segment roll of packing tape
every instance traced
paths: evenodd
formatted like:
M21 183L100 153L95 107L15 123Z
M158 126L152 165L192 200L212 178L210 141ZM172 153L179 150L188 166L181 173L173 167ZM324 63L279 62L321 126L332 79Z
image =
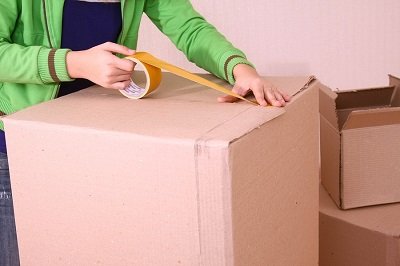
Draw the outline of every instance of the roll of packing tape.
M148 95L157 89L160 83L162 78L162 74L161 69L145 63L143 63L138 59L133 57L126 58L134 62L142 68L145 75L144 81L140 76L138 81L134 81L135 77L132 77L130 85L126 88L120 91L123 95L129 98L134 99L138 99L144 97Z
M137 80L133 77L129 86L126 88L120 91L123 95L129 98L136 99L143 98L156 90L160 83L162 78L161 70L163 69L181 77L216 90L243 100L253 104L257 104L257 102L249 100L215 83L187 71L178 67L156 58L150 54L145 52L137 52L133 55L125 58L130 60L142 67L145 74L145 79L141 79Z

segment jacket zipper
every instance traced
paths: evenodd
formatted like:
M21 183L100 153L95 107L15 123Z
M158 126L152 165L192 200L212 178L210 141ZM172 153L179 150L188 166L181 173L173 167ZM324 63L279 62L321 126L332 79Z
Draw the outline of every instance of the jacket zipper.
M50 48L54 48L54 47L51 41L49 28L48 23L47 13L46 6L46 1L44 0L42 0L43 12L44 16L45 26L47 36ZM56 98L56 96L58 93L60 86L60 84L56 84L54 88L54 90L51 97L52 99Z
M44 15L45 27L48 40L50 47L51 48L53 48L52 42L51 42L49 30L48 23L46 7L46 1L44 0L42 0L43 11Z
M121 3L121 18L122 22L120 35L118 39L118 41L121 45L124 38L124 14L125 2L122 0Z

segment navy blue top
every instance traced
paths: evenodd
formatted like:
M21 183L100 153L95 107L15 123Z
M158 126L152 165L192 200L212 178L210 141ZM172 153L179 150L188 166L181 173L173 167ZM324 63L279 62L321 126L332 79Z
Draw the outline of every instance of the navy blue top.
M5 136L5 132L2 130L0 130L0 152L3 153L7 153L6 147Z
M92 2L87 2L75 0L65 0L64 9L62 35L61 48L67 48L76 51L85 50L106 42L108 41L115 42L117 41L122 25L121 5L117 2L106 3ZM58 97L86 88L94 84L90 81L85 79L77 79L71 82L65 82L61 84Z
M121 5L118 2L114 3L88 2L73 0L66 0L64 4L62 34L61 48L67 48L74 51L85 50L108 41L115 42L117 41L122 25ZM77 79L71 82L63 82L60 87L58 97L60 97L75 92L93 85L91 81L84 79ZM0 152L6 153L6 147L4 131L0 130Z

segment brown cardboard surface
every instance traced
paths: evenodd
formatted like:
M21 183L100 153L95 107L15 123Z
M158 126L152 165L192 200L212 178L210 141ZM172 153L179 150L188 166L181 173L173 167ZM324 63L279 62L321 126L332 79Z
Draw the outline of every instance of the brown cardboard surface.
M394 89L393 85L388 87L375 88L344 91L337 91L336 108L339 109L344 109L362 107L371 107L390 106Z
M315 120L318 120L318 106L310 103L311 98L305 97L288 106L286 114L271 121L264 126L248 135L233 142L230 147L231 151L232 190L234 196L232 200L233 231L235 258L236 265L306 265L314 263L314 252L319 249L315 242L307 240L311 234L318 239L315 230L318 226L313 208L318 208L318 204L306 194L315 192L319 186L314 183L318 178L319 167L318 152L318 134L315 130ZM265 146L260 149L253 149L260 145L260 139L265 139ZM293 127L297 129L295 135L287 134ZM317 91L308 91L313 97L317 97ZM283 221L296 221L296 225L281 222ZM268 174L269 179L259 179L264 174ZM290 251L291 256L284 255L285 251ZM264 163L257 158L265 158ZM281 232L286 235L291 237L282 237ZM262 248L263 252L253 252ZM285 192L287 193L276 193L275 191ZM287 190L288 186L294 189ZM307 178L301 178L304 174ZM270 204L274 201L278 204ZM244 166L241 162L246 162ZM258 217L252 219L248 217Z
M343 196L342 207L346 209L355 207L373 205L381 203L388 203L400 201L400 141L398 141L400 134L400 125L387 125L372 127L351 129L343 131L342 136L342 176L342 194Z
M348 118L343 127L343 131L344 130L367 127L377 127L381 126L390 125L400 124L400 107L386 108L363 110L352 111Z
M335 111L336 110L335 101L336 97L337 99L337 94L335 93L329 88L325 86L320 86L319 101L319 105L320 113L335 129L339 130L338 121L337 115Z
M336 111L339 127L340 130L343 130L344 125L347 124L348 124L348 122L350 115L353 115L358 112L367 111L370 113L375 113L380 111L378 110L388 110L387 106L380 106L378 107L372 107L374 108L368 107L362 107L346 109L342 109L338 110L338 108ZM374 123L376 121L371 121L371 123Z
M36 106L9 116L5 120L16 219L22 265L264 265L270 262L277 266L299 261L301 265L317 265L318 257L317 245L318 149L317 137L318 119L318 80L309 84L309 77L273 78L276 86L286 88L292 96L304 88L286 108L258 107L244 103L218 104L215 99L218 93L165 73L162 87L149 98L141 100L126 99L116 91L95 87Z
M396 106L400 107L400 79L392 75L389 75L389 77L390 81L389 81L391 86L395 86L396 92L393 96L392 101L392 106Z
M339 207L341 205L340 200L341 191L340 184L340 179L338 178L340 175L340 168L338 167L340 164L341 149L340 151L341 143L341 138L339 134L336 129L332 127L330 123L326 121L325 117L321 116L320 119L320 133L321 165L321 180L324 186L325 186L336 202Z
M322 183L339 207L345 209L396 202L400 202L400 195L399 191L400 183L400 168L397 164L400 160L400 143L397 139L400 133L400 109L395 104L397 97L396 93L398 87L397 78L390 76L390 86L379 88L357 90L333 93L326 89L320 91L320 98L325 102L324 106L320 106L321 120L320 124L321 138L321 179ZM337 119L332 122L334 116Z
M400 241L399 237L400 233L400 204L393 204L362 208L344 211L337 208L334 203L325 190L321 186L320 191L320 217L319 226L320 234L319 265L324 266L349 265L356 266L375 266L382 265L395 266L400 265Z

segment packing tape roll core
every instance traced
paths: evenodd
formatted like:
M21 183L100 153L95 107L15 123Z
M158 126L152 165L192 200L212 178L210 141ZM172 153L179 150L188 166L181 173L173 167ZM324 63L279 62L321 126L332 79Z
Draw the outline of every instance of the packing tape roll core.
M148 95L156 90L160 83L162 78L161 70L163 69L183 78L190 80L199 84L203 85L221 92L235 97L253 104L258 105L258 103L254 101L249 100L237 94L226 88L199 76L173 65L159 59L146 52L137 52L133 55L124 58L130 60L143 67L144 72L146 77L146 81L144 86L138 85L131 77L131 84L126 88L119 91L125 96L132 99L137 99L142 98Z

